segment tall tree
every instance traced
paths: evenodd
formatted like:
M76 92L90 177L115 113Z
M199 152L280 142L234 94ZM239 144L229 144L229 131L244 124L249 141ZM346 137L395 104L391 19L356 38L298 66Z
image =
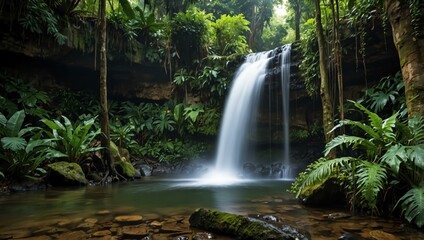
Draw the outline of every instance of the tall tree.
M424 27L424 18L423 20L424 4L422 1L390 0L384 0L385 6L392 29L394 43L395 43L399 57L405 87L405 91L408 113L409 117L416 115L424 115L424 35L423 31Z
M329 85L329 78L327 70L327 56L325 51L326 47L321 17L320 0L314 0L315 6L315 20L319 52L320 80L321 78L320 90L323 112L323 124L325 139L327 143L334 138L334 133L330 132L334 127L334 120L332 103L330 94ZM335 156L331 155L330 158Z
M103 181L105 181L107 176L110 174L116 175L116 171L113 160L110 153L110 133L109 126L107 92L107 61L106 42L107 38L106 25L106 0L100 0L99 4L100 8L99 11L100 15L99 18L100 22L99 27L99 35L100 57L99 69L100 73L100 115L101 127L102 133L101 144L103 148L103 158L106 162L107 172Z
M300 27L301 11L301 1L299 0L289 0L288 2L290 6L292 6L293 9L295 14L295 41L299 41L300 39Z

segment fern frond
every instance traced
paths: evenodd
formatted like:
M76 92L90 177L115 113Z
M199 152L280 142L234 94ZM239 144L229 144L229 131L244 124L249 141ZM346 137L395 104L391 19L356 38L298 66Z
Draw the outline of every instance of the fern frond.
M335 176L338 168L345 167L351 161L355 160L355 158L349 157L342 157L339 158L323 161L318 162L314 169L313 169L308 173L306 175L303 182L300 186L297 193L296 197L303 196L305 192L309 192L314 190L318 188L324 184L330 177Z
M359 103L357 102L352 101L354 105L368 115L369 120L372 127L379 132L382 130L383 121L381 117L377 114L369 110L365 107Z
M343 146L351 146L354 148L358 149L362 149L366 151L368 156L378 152L377 146L375 146L372 142L367 139L361 137L345 135L343 134L344 135L340 135L333 139L328 143L326 145L324 153L324 156L327 156L331 150L337 147L343 148Z
M355 126L361 129L366 133L372 138L376 139L380 139L381 138L379 134L371 127L370 126L358 121L348 120L350 119L344 119L346 120L341 120L339 124L334 127L332 131L342 126L347 125L351 126Z
M420 184L422 185L419 187L415 187L408 191L398 202L402 202L402 211L406 219L410 222L414 222L417 226L421 228L424 224L424 184Z
M386 170L379 163L375 163L366 161L362 161L358 167L358 171L356 176L357 180L357 185L358 193L360 197L367 205L371 209L375 209L376 207L378 195L380 191L384 188L387 177Z

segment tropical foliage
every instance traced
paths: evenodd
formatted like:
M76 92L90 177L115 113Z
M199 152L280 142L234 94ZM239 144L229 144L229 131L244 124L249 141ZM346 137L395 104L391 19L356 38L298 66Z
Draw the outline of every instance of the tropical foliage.
M388 195L392 195L400 203L407 220L412 221L419 226L423 226L423 208L422 187L424 168L424 120L422 116L413 118L406 122L400 121L398 111L385 120L356 101L355 106L368 117L368 123L346 119L338 123L334 130L343 126L348 126L361 130L355 135L340 135L327 144L324 153L325 157L334 148L350 151L350 156L345 156L333 159L323 159L312 164L296 181L293 187L298 197L307 197L315 190L322 186L329 179L335 180L345 187L347 196L349 196L351 202L361 209L368 209L378 214L388 206L393 206L397 203L388 203ZM399 192L404 195L400 198L396 198ZM403 194L401 189L407 189Z

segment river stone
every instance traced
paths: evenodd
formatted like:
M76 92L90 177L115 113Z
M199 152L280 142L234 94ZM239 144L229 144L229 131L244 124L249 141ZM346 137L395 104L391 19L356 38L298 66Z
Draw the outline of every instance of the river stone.
M215 237L212 233L204 232L197 232L199 233L195 233L193 237L193 240L201 240L214 239Z
M368 234L372 239L379 240L400 240L400 238L395 236L392 234L379 230L372 230L374 231L370 231Z
M24 238L29 237L31 236L31 232L29 230L25 229L19 229L17 230L13 230L5 232L2 232L0 236L1 237L4 239L11 239ZM7 238L8 237L10 238Z
M162 225L162 223L156 220L152 222L149 224L151 227L161 227Z
M82 218L76 218L72 219L64 219L58 222L57 225L61 227L62 227L73 224L78 223L82 221Z
M86 222L80 224L75 228L79 229L83 229L87 230L92 229L95 225L94 223Z
M62 234L57 237L58 240L71 240L69 239L76 240L85 240L87 238L87 234L83 231L73 231L71 232L67 232Z
M98 231L93 233L92 236L97 237L101 237L111 235L111 231L109 230L101 230L103 231Z
M335 220L337 219L348 218L352 215L345 213L341 212L337 212L335 213L331 213L327 215L323 216L328 218L331 219Z
M93 223L94 224L98 222L98 219L92 218L88 218L84 220L84 222L89 223Z
M44 234L51 234L62 233L68 231L67 229L55 227L48 226L37 230L33 232L35 235Z
M38 236L32 237L24 238L21 240L25 239L23 240L49 240L53 239L51 237L46 235L41 235L43 236Z
M142 221L143 217L139 215L121 215L123 216L119 216L115 217L114 221L119 223L122 224L131 224L138 223Z
M81 168L77 163L71 163L61 161L63 162L58 162L52 163L47 165L50 170L49 179L51 184L58 186L64 185L68 186L81 185L87 185L88 183L84 173Z
M106 215L111 214L111 211L109 210L99 210L101 211L97 211L96 214L97 215Z
M149 231L147 227L146 226L132 227L133 226L129 227L130 226L122 228L122 232L123 236L128 237L136 237L136 238L148 236L149 235Z

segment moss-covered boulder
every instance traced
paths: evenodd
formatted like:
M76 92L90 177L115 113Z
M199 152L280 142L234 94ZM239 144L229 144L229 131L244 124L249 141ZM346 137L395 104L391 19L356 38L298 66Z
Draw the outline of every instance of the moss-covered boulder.
M140 172L134 168L129 159L130 154L129 154L128 150L121 148L117 147L115 143L111 142L110 145L110 150L111 156L115 164L116 168L118 172L126 177L130 177L130 178L138 176L140 176Z
M198 209L190 216L189 221L191 226L197 228L227 235L240 239L261 240L305 240L310 239L305 235L298 230L290 226L282 224L274 225L264 221L240 215L201 208Z
M304 191L305 195L301 195L301 199L302 203L308 206L316 207L335 206L346 205L345 199L345 195L340 185L336 183L335 179L330 178L322 184L317 187L312 186L310 190Z
M52 185L59 186L73 186L86 185L88 182L86 178L84 173L81 168L77 163L61 162L52 163L47 165L50 170L49 177L49 181Z

